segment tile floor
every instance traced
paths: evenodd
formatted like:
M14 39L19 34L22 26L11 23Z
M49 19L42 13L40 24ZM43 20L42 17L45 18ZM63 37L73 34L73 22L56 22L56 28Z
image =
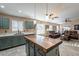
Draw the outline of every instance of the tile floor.
M79 56L79 39L78 41L74 40L70 40L72 41L63 41L63 43L61 44L59 48L60 54L62 56ZM20 46L6 50L2 51L0 51L0 56L26 56L27 54L26 55L25 45L21 45L23 46Z
M25 45L21 45L23 46L20 46L13 48L2 51L0 51L0 56L26 56L27 55L25 49Z
M60 49L60 55L63 56L79 56L79 40L73 40L69 41L63 41L63 42L60 46L59 51Z

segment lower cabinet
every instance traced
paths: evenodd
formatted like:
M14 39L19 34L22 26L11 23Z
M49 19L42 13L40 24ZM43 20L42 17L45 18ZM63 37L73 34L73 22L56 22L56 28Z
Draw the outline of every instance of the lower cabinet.
M17 43L20 44L25 44L26 42L23 36L18 36L17 39Z
M4 37L2 38L0 38L0 49L2 49L10 47L12 45L12 41L10 40L8 39L10 38Z
M9 36L7 37L0 37L0 50L1 50L13 47L18 45L25 44L27 42L25 41L23 36Z

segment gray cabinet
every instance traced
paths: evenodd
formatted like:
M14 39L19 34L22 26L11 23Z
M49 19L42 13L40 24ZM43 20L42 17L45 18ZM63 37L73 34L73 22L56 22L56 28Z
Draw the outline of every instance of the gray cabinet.
M3 49L11 46L12 41L10 39L6 37L2 37L1 39L0 37L0 49Z
M6 43L6 40L3 39L5 38L0 38L0 49L5 48L6 44L5 46ZM2 39L2 40L1 41L1 39ZM4 44L3 45L3 43L4 43Z
M14 46L18 45L18 40L16 36L12 37L11 41L12 39L12 46Z
M8 17L0 16L0 28L3 29L9 29L9 22L10 24L9 19Z
M25 21L24 24L24 28L27 29L34 29L35 25L34 26L33 21Z
M20 44L26 43L26 42L23 36L17 36L17 43Z
M27 43L26 42L23 37L24 36L9 36L7 37L0 37L0 50L12 47L20 45Z
M0 15L0 30L2 27L2 17Z

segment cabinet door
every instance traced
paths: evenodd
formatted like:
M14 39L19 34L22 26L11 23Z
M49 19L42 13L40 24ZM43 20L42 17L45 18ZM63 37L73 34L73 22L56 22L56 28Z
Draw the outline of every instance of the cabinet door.
M2 27L2 17L0 15L0 30Z
M5 45L4 46L5 42L3 38L1 36L0 41L0 49L2 49L6 46Z
M25 43L24 39L20 36L13 36L12 41L12 46L15 46L20 45Z
M25 29L33 29L34 27L33 21L25 21L24 24Z
M12 46L14 46L18 45L17 38L16 36L13 36L11 40L12 40Z
M17 40L18 44L22 44L26 43L23 36L17 36Z
M0 38L0 49L4 49L10 47L11 46L11 42L8 37L4 37Z
M5 37L5 39L4 39L6 43L5 45L7 49L8 48L11 47L12 43L12 41L10 37Z
M9 29L9 19L4 17L3 18L3 29Z

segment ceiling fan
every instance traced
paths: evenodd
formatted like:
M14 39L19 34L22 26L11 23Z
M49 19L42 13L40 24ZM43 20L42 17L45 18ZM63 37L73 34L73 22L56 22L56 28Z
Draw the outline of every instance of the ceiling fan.
M52 14L47 14L45 15L49 17L48 18L53 20L60 17L56 16L54 16L54 13L50 13Z
M52 16L54 15L50 16L49 15L50 19L52 19L53 20L59 18L58 16Z
M65 22L71 22L71 21L68 17L67 19L66 17Z

